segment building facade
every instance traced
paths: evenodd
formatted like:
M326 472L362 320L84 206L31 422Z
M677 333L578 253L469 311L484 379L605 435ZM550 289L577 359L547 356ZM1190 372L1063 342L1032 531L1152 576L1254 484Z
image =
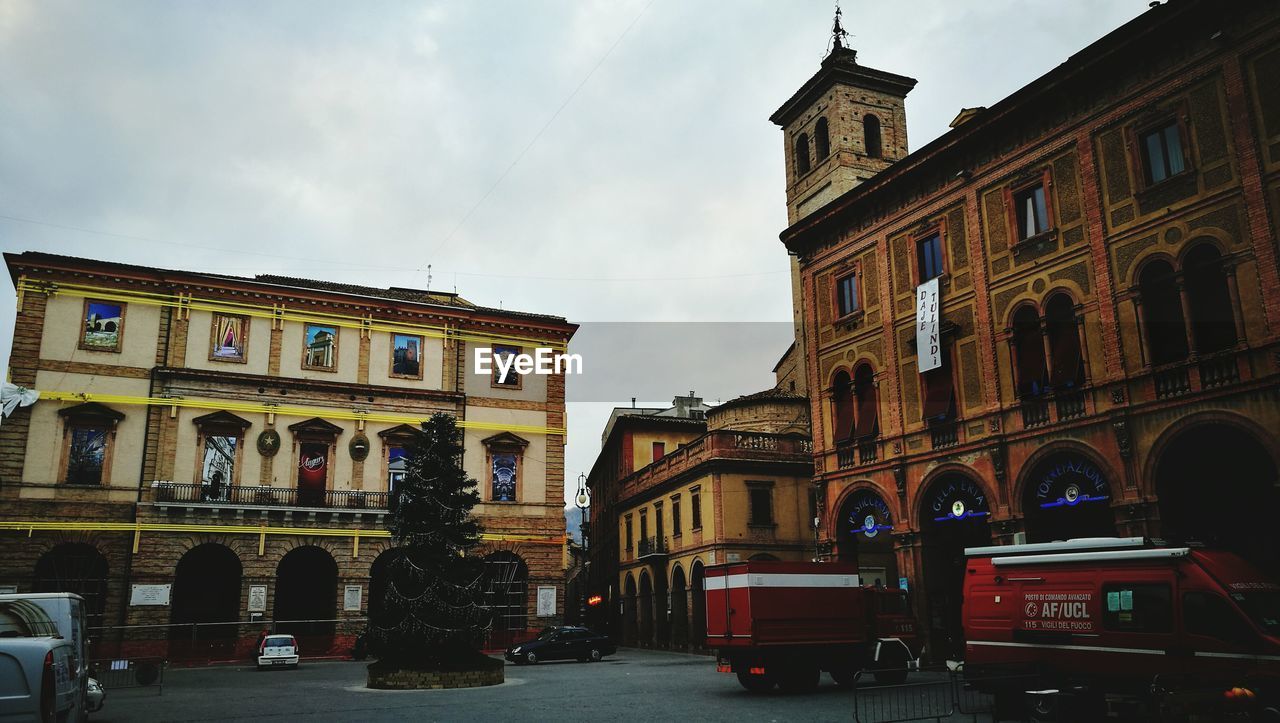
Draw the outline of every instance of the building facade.
M28 252L4 256L19 297L9 381L41 393L35 405L18 410L0 424L0 529L6 552L0 563L0 584L22 591L72 590L88 598L95 639L106 652L231 659L243 655L267 620L306 637L308 655L344 651L382 597L375 574L390 543L386 527L389 493L403 475L407 444L421 420L438 411L456 416L464 434L464 467L479 483L487 576L486 600L496 613L491 645L559 620L564 608L564 375L475 374L471 350L490 347L497 354L531 353L535 347L564 348L576 327L562 318L483 308L451 294L396 288L383 289L271 276L244 278L149 268Z
M1274 4L1177 0L1156 6L992 107L963 111L949 132L908 156L885 132L899 117L906 80L885 81L840 43L815 76L772 117L785 133L790 221L781 239L796 259L805 373L811 408L825 557L857 561L907 589L937 657L961 652L960 593L964 546L1102 535L1140 535L1197 540L1235 550L1274 573L1280 571L1280 532L1267 518L1280 502L1280 282L1276 231L1280 213L1280 14ZM826 165L874 153L902 155L873 174L831 185L818 208L796 202ZM839 122L826 159L802 141Z
M706 411L704 419L654 414L624 414L616 417L589 480L593 494L592 574L606 604L603 623L626 645L680 648L701 647L705 636L705 600L702 586L704 566L750 559L811 560L815 551L813 520L817 504L810 483L812 471L807 399L780 388L731 400ZM597 494L607 499L607 505L596 505Z

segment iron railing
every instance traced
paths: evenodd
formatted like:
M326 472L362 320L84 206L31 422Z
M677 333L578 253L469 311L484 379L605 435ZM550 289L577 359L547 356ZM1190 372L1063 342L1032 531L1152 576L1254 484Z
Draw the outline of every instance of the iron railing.
M357 490L312 490L293 488L247 485L223 485L216 487L210 485L158 482L153 487L153 501L158 504L169 503L184 503L236 506L297 507L332 509L379 510L388 510L388 492Z
M668 551L666 538L653 536L639 540L639 556L644 557L650 555L666 555Z

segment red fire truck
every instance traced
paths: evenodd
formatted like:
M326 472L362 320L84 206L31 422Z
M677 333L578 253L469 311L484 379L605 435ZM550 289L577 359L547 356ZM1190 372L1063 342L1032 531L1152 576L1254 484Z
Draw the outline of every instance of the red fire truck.
M1157 545L1141 538L1089 538L1050 543L968 548L964 588L965 676L975 685L1025 700L1025 680L1021 690L1004 689L1002 673L1035 674L1030 687L1063 696L1065 692L1094 712L1110 701L1113 708L1126 703L1149 708L1158 692L1164 700L1212 701L1219 705L1274 713L1280 678L1280 586L1233 554L1194 547Z
M909 613L904 591L861 586L855 564L766 561L750 561L708 567L705 574L707 645L717 649L719 671L736 673L741 686L754 693L771 689L775 684L788 691L810 690L819 684L822 670L828 672L839 685L850 685L861 670L874 670L877 681L902 683L910 669L918 667L919 648L916 625Z

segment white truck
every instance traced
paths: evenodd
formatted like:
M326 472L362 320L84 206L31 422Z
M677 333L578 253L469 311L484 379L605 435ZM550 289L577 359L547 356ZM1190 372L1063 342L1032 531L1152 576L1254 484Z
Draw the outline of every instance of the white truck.
M0 596L0 721L38 721L42 723L56 721L83 721L86 717L87 675L83 668L83 655L77 652L76 645L62 634L58 627L41 606L15 595Z

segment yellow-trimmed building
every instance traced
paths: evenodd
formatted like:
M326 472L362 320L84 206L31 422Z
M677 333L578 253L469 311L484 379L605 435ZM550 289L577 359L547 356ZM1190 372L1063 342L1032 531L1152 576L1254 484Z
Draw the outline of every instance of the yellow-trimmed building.
M403 473L407 435L432 412L454 414L464 432L464 467L479 483L489 577L487 599L498 615L492 645L560 620L564 610L564 375L475 373L472 349L492 349L495 354L532 354L537 347L563 350L576 327L557 317L483 308L452 294L392 287L384 289L274 276L239 277L165 270L29 252L4 255L19 299L8 381L41 394L34 405L18 409L0 425L0 586L20 591L72 590L88 598L95 641L125 652L212 658L240 656L267 621L310 637L309 654L339 653L349 644L382 591L371 588L371 575L390 542L386 530L389 493Z

